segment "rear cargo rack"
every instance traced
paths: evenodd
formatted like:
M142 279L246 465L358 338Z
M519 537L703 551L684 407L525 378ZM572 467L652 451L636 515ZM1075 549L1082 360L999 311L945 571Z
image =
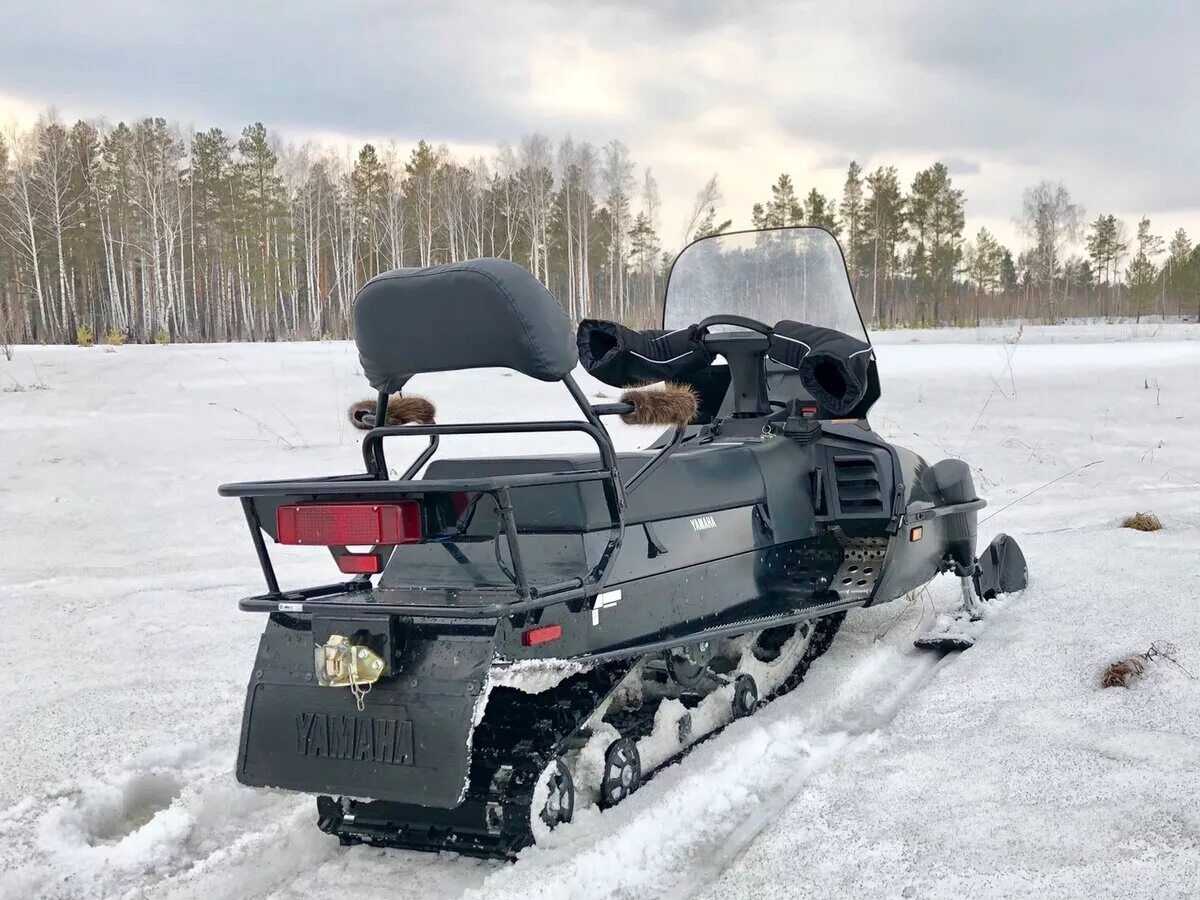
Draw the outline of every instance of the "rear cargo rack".
M218 487L220 496L240 498L268 590L266 594L243 599L238 605L244 611L304 613L306 604L348 612L390 613L418 618L493 618L520 613L591 596L602 587L624 534L625 488L622 484L611 439L575 381L568 375L563 380L587 421L558 420L554 421L382 426L368 432L361 443L366 473L329 477L232 483ZM410 499L424 494L475 493L490 495L496 503L499 523L497 541L503 534L512 568L506 571L517 599L467 606L426 606L354 601L352 596L372 590L369 576L360 576L343 583L284 592L280 588L263 533L272 534L262 518L282 504L316 500L374 501ZM583 576L547 585L531 585L523 562L511 494L512 489L583 482L601 482L609 515L607 543L595 565ZM554 433L579 431L594 440L599 450L599 465L596 469L455 479L415 479L437 450L441 436L516 433ZM428 444L399 480L390 480L382 441L394 436L428 436ZM668 455L679 443L679 433L659 454ZM386 409L388 395L380 394L379 409Z

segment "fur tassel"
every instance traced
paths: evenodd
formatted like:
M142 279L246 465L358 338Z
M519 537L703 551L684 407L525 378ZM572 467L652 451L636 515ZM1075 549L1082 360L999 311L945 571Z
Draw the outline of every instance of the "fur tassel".
M649 389L645 388L625 391L621 396L621 401L634 404L634 411L620 416L623 423L631 425L653 425L683 427L691 423L697 415L698 397L690 386L669 383L660 389Z
M396 394L389 398L387 410L386 424L390 426L396 425L415 424L427 425L434 424L435 408L431 402L421 396L404 396ZM351 424L360 430L369 430L374 426L364 421L364 416L375 416L377 409L377 401L368 399L357 402L350 406L348 413Z

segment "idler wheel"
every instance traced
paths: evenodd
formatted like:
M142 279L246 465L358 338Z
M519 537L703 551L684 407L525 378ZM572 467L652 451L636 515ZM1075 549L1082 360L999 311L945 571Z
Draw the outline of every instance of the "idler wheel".
M641 784L641 766L640 757L635 743L630 738L619 738L610 745L605 754L605 766L600 788L599 804L601 808L610 808L638 789Z
M758 692L756 683L750 674L738 674L734 682L733 706L733 715L735 719L751 715L758 707Z
M572 775L564 762L560 758L547 767L543 775L538 795L545 791L545 799L539 814L541 820L550 830L561 824L568 823L572 820L575 800L575 791Z

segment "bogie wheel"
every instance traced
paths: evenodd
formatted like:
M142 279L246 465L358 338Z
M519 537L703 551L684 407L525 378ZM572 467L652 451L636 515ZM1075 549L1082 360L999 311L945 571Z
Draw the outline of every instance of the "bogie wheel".
M560 824L568 823L572 820L575 800L575 790L572 776L566 764L560 759L548 766L542 777L539 789L534 795L540 799L544 794L545 798L538 816L549 830Z
M733 708L734 718L740 718L750 715L758 708L758 693L757 686L752 676L743 673L738 675L734 681Z
M605 754L605 764L600 789L599 804L601 808L610 808L638 789L641 783L641 766L640 757L635 743L630 738L619 738L610 745Z

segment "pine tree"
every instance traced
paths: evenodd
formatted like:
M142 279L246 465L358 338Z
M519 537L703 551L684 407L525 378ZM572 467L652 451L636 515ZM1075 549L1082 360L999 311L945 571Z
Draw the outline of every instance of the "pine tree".
M350 175L353 208L356 219L356 229L363 241L361 278L364 282L382 269L379 262L390 184L389 175L374 146L368 143L361 148Z
M840 225L834 211L834 204L814 187L805 198L804 207L806 215L805 224L826 229L836 236L840 233Z
M851 161L848 168L841 201L838 210L839 217L845 229L844 251L852 284L857 296L862 270L862 244L864 201L862 170L857 161Z
M409 160L405 163L403 191L415 215L417 235L419 266L433 265L433 255L435 220L435 199L443 161L440 154L422 139L412 151ZM515 157L509 170L504 188L506 199L501 213L511 222L516 218L515 200L509 201L507 196L515 194ZM512 242L510 228L502 255L509 256Z
M977 327L981 322L980 297L991 297L1001 288L1003 271L1003 250L992 234L985 228L980 228L973 245L969 245L964 255L965 273L976 292L975 321Z
M1096 286L1094 271L1088 258L1077 255L1073 255L1063 264L1064 296L1078 296L1087 304L1089 294Z
M1116 291L1119 285L1118 271L1128 249L1124 226L1113 214L1100 216L1090 224L1086 240L1086 246L1094 279L1106 308L1103 314L1112 315L1116 305Z
M906 209L915 245L910 255L910 267L920 295L932 298L933 323L942 321L942 306L953 294L955 274L962 257L961 242L965 223L963 191L953 187L947 167L940 162L915 175Z
M97 260L101 259L99 194L97 190L99 175L99 134L95 125L78 120L68 132L68 177L70 181L69 194L79 198L78 206L67 227L64 241L68 272L71 284L70 291L76 317L96 335L100 332L103 309L96 309L103 295L104 273Z
M243 241L242 247L254 292L260 303L259 333L276 339L280 332L279 313L282 287L277 249L281 231L287 226L284 214L285 195L281 178L277 171L278 156L270 144L265 126L260 121L244 128L236 147L242 161L235 167L241 183Z
M1180 269L1181 311L1185 300L1190 298L1193 311L1193 321L1200 321L1200 245L1196 245L1192 249L1184 266Z
M1138 223L1136 240L1137 250L1127 271L1127 278L1135 313L1136 321L1153 310L1156 297L1156 289L1158 277L1158 269L1152 258L1162 254L1164 247L1162 237L1151 233L1151 223L1148 217L1143 217Z
M1165 280L1166 288L1175 299L1177 313L1182 313L1184 299L1190 292L1192 276L1191 265L1194 247L1185 229L1179 227L1174 234L1168 248L1168 258L1165 264Z
M728 230L732 225L732 219L726 219L720 222L716 222L716 210L715 205L710 205L696 226L692 240L696 240L720 234Z
M630 260L638 277L636 282L639 286L637 293L632 299L636 301L637 308L650 314L642 324L647 325L652 317L655 300L654 285L658 274L657 269L661 247L647 211L643 210L638 213L628 234L630 253Z
M796 196L795 189L789 175L781 174L771 189L771 200L764 205L756 203L752 210L752 221L756 229L777 228L804 224L804 210L803 205Z
M1001 247L999 268L1000 274L1000 291L1006 294L1014 294L1019 287L1017 268L1010 249Z
M989 295L995 293L1001 286L1002 249L997 241L987 228L981 227L978 232L974 244L968 247L965 257L966 276L978 292Z
M867 197L863 213L863 262L869 277L870 319L875 322L884 320L888 313L888 300L897 266L897 248L904 235L904 202L896 169L891 166L878 168L866 178Z
M231 238L234 224L230 199L233 187L230 181L233 169L232 148L224 132L217 127L195 135L192 141L189 180L191 202L193 281L197 302L205 309L204 333L232 340L234 336L225 312L221 288L230 258L230 249L227 243Z

